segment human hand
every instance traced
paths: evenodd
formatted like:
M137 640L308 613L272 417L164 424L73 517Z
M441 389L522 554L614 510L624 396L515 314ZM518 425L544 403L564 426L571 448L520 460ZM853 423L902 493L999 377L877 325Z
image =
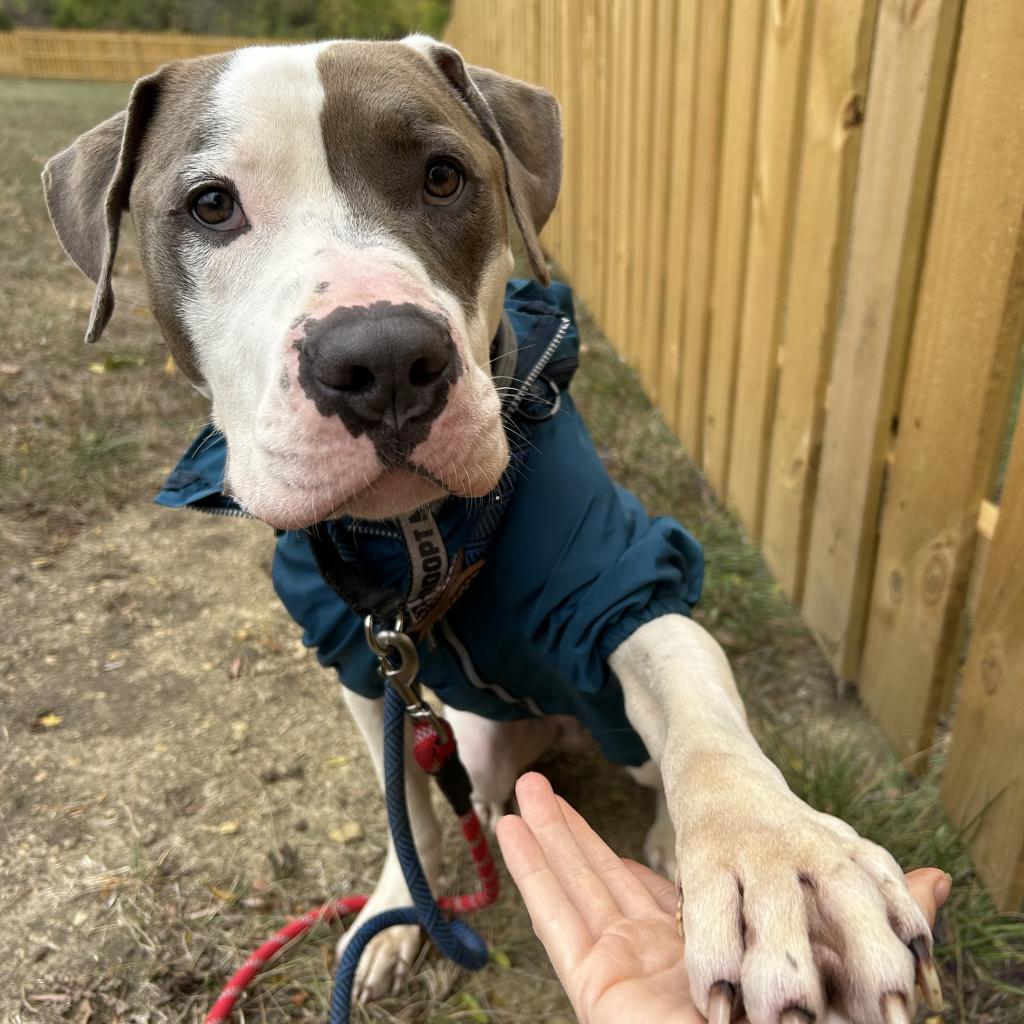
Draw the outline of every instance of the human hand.
M638 863L619 858L572 807L555 795L544 776L528 772L515 787L522 817L510 815L498 821L497 836L507 867L524 898L532 923L582 1024L620 1024L640 1020L671 1024L701 1024L705 1020L691 999L684 961L684 945L676 926L677 893L674 885ZM906 875L908 886L931 924L949 892L949 878L937 869L922 869ZM720 1014L726 1003L717 1004L721 1023L729 1020Z

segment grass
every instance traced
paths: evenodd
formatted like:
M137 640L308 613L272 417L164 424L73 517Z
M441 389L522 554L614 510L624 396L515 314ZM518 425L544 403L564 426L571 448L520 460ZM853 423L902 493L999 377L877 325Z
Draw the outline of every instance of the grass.
M81 342L91 297L88 281L65 259L45 215L39 179L42 161L68 144L83 129L123 108L128 86L72 83L6 81L0 82L4 137L0 159L0 221L3 225L4 274L0 275L0 409L4 428L0 432L0 556L18 560L27 553L48 554L62 547L85 526L115 512L137 496L141 479L153 491L183 435L183 422L200 422L205 415L203 400L165 372L166 353L146 307L130 230L121 249L115 283L118 312L100 345L91 349Z
M935 864L953 874L956 883L941 926L940 951L950 1005L944 1020L1019 1024L1024 1018L1024 917L995 913L971 868L962 837L950 826L938 802L942 744L923 778L914 780L895 763L855 699L837 691L832 674L802 624L731 517L718 504L639 386L583 311L580 322L586 347L574 391L610 470L655 512L676 515L703 541L708 555L707 587L697 614L727 647L757 732L797 793L889 848L904 865ZM0 410L0 559L12 566L47 557L153 492L205 411L204 402L164 368L166 355L146 310L131 238L123 246L116 285L120 310L99 349L89 350L79 342L90 296L81 276L62 258L40 202L38 174L42 160L124 103L126 87L0 81L0 101L5 143L0 155L0 221L3 225L5 273L0 276ZM130 998L155 1008L153 1020L192 1020L249 946L273 930L284 915L325 897L322 876L274 877L272 868L218 864L205 876L138 840L125 871L71 895L76 900L115 898L108 959L119 967L89 981L110 1008ZM511 964L486 977L462 978L447 965L426 960L406 998L386 1001L359 1019L381 1021L517 1020L508 992L527 986L558 1015L558 993L534 940L527 932L502 935ZM308 942L264 977L247 1006L247 1020L312 1019L323 1012L329 967ZM502 908L513 907L514 896L506 888ZM132 939L127 947L115 945L116 935Z

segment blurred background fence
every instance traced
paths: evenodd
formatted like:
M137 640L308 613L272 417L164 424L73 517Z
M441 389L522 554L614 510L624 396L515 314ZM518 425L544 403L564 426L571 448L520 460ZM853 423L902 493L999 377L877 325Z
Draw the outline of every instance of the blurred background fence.
M44 29L16 29L0 33L0 76L15 77L130 82L168 61L211 53L216 53L260 42L256 39L227 36L205 36L176 33L132 33L109 31Z
M935 743L940 715L952 716L942 793L954 821L968 830L977 867L1001 908L1016 908L1024 894L1024 420L1018 419L1024 323L1024 5L1016 0L525 0L455 0L446 38L470 60L549 87L563 103L566 181L544 243L724 502L736 513L816 635L840 677L853 680L899 756L919 768ZM254 42L233 37L22 29L0 34L0 75L129 81L167 60Z
M915 768L933 745L940 712L956 709L942 791L954 821L973 830L976 865L1002 907L1017 907L1024 892L1024 421L1007 447L1018 384L1024 310L1024 5L1017 0L455 0L447 37L469 60L549 87L564 105L566 181L545 244L717 492L738 516L843 678L852 679L897 752Z

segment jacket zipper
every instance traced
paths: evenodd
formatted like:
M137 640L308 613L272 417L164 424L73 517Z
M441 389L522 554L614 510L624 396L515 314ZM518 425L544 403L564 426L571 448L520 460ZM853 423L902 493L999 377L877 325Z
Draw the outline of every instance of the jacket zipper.
M562 316L560 324L556 332L542 354L524 380L521 387L507 407L506 412L514 413L559 347L570 325L570 319L566 316Z
M240 508L222 508L212 507L189 503L185 507L191 511L213 516L244 518L256 520L256 517Z

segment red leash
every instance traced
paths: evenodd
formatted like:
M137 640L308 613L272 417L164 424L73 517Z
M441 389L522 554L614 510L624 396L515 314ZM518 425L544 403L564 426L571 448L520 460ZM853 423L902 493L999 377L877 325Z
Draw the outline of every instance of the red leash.
M205 1019L205 1024L222 1024L228 1019L238 1000L253 980L284 947L320 922L333 922L348 914L358 913L368 901L368 896L356 895L328 902L291 921L253 952L225 986ZM438 902L443 910L454 913L468 912L483 908L495 901L499 893L499 880L487 840L475 812L471 810L459 817L459 824L475 865L480 889L471 893L440 897ZM448 735L443 743L433 726L425 722L416 722L414 737L414 755L418 764L427 774L438 775L456 750L453 730L445 720L439 719Z

